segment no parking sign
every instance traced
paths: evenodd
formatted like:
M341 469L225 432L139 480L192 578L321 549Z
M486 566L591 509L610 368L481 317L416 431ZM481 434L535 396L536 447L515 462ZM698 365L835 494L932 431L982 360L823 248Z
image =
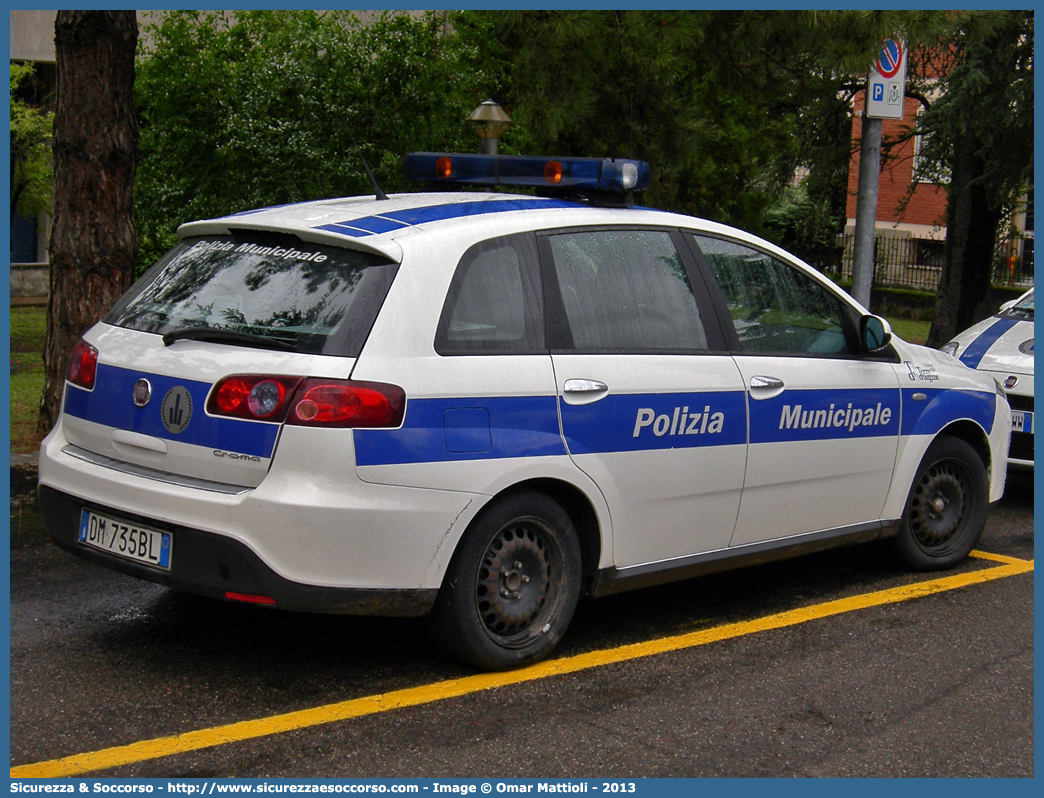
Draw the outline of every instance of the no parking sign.
M898 119L903 118L903 105L907 59L905 46L899 39L889 38L884 40L869 76L865 112L867 117Z

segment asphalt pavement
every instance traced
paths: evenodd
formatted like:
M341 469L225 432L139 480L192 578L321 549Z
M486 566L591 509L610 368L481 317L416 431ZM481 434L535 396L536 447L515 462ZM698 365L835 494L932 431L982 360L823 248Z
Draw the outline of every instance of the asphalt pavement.
M48 545L11 551L11 759L17 767L150 742L158 746L187 733L212 735L212 745L123 760L92 759L83 775L131 777L605 777L794 776L1029 777L1034 774L1033 571L917 597L920 585L1003 567L1004 560L1027 564L1034 558L1032 481L1017 480L990 514L979 549L985 553L943 574L912 574L897 566L888 546L871 544L584 602L555 658L570 658L815 608L905 588L907 598L668 651L518 683L492 683L482 689L397 708L391 696L417 690L448 691L476 673L443 656L427 635L423 621L302 615L207 601L96 568ZM372 713L280 731L289 712L315 714L360 699L377 707ZM222 728L248 720L264 732L233 742Z

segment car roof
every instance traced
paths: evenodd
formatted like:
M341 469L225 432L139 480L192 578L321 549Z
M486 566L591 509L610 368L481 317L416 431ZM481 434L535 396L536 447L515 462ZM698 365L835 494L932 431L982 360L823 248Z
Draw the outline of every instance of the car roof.
M306 241L373 252L401 264L404 250L399 242L408 236L438 229L474 242L522 231L603 225L638 225L654 227L678 227L731 238L763 249L814 272L811 267L775 245L745 231L713 221L640 206L608 207L579 201L490 191L448 192L392 194L381 201L372 196L326 199L246 211L214 219L189 222L178 227L179 238L200 235L220 235L245 230L291 233Z
M512 216L509 226L524 229L541 229L593 224L648 224L711 228L748 237L737 230L702 220L641 207L609 208L568 200L526 195L491 192L396 193L381 201L371 196L321 200L252 210L214 219L189 222L178 228L179 237L213 234L227 234L233 230L262 230L294 233L305 240L373 251L397 261L401 259L400 239L419 230L467 228L469 236L479 239L495 235Z

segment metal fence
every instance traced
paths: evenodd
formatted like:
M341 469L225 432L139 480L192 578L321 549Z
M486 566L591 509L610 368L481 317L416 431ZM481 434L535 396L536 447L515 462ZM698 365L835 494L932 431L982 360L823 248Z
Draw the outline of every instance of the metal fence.
M873 285L903 287L933 292L937 290L944 257L944 242L889 235L875 237L874 270ZM1030 288L1033 284L1033 237L1011 237L1000 242L994 253L992 280L993 285ZM826 270L845 278L851 278L855 235L848 234L838 237L838 262Z

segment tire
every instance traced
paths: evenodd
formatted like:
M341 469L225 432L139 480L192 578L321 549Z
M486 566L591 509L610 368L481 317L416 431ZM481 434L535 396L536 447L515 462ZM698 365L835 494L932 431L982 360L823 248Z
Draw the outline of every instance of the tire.
M580 588L581 558L578 539L571 520L561 506L544 494L526 491L498 501L483 510L470 526L453 556L437 600L432 619L434 635L447 653L485 670L504 670L542 660L562 638L575 610Z
M939 570L952 567L965 558L975 545L982 533L988 508L988 478L985 466L977 452L964 440L943 436L931 444L921 462L911 488L897 538L898 551L908 565L917 570Z

